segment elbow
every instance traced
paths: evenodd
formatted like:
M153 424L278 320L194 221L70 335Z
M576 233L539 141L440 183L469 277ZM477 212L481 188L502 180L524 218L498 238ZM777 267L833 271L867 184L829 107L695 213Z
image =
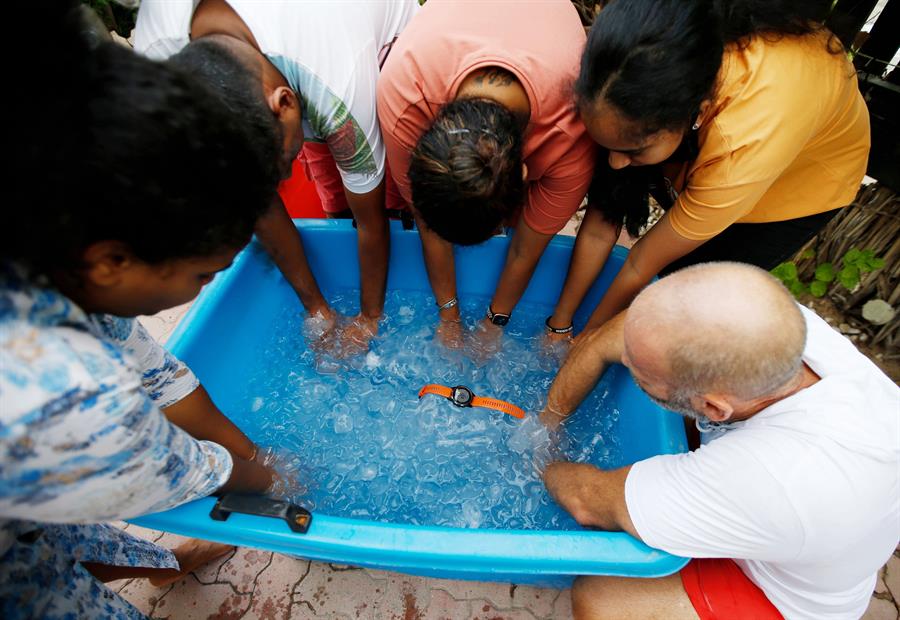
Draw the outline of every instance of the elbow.
M576 502L571 508L570 513L577 523L583 527L591 527L595 525L596 521L595 516L585 503L581 502Z

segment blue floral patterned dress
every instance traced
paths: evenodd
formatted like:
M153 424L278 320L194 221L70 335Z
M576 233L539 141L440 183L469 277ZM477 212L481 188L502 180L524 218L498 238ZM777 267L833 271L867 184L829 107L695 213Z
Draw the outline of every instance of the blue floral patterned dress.
M0 266L0 618L46 618L143 617L136 609L88 574L79 562L87 561L122 566L177 568L177 562L171 552L102 523L163 510L211 494L229 478L233 462L226 448L211 442L197 440L167 421L161 410L191 393L199 383L188 368L157 344L134 319L87 314L55 289L30 282L16 266Z

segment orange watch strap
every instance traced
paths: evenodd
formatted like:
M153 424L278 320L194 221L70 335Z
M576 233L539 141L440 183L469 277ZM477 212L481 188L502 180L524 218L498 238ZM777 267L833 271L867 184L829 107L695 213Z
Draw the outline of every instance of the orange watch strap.
M427 384L419 392L418 397L421 398L427 394L435 394L446 398L450 398L452 394L452 391L450 387L434 384Z
M521 419L525 417L525 412L520 408L508 402L493 398L481 397L475 396L472 401L472 407L482 407L497 410L517 418Z

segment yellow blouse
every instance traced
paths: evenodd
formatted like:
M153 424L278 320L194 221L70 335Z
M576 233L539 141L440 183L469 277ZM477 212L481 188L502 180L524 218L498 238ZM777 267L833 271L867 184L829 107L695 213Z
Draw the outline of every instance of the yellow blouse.
M746 47L730 46L725 51L713 102L702 116L698 137L700 148L697 159L683 167L675 185L680 194L669 215L673 229L686 238L696 240L710 239L733 223L761 223L800 218L845 206L854 199L865 172L870 145L869 114L857 85L854 69L844 53L833 54L828 51L827 32L800 37L784 37L775 41L755 36Z

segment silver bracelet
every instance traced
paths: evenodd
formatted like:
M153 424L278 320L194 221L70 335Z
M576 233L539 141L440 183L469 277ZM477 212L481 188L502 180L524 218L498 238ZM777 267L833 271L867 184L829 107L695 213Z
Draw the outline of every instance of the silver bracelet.
M453 297L448 301L443 304L438 304L438 312L457 306L459 302L457 297Z

